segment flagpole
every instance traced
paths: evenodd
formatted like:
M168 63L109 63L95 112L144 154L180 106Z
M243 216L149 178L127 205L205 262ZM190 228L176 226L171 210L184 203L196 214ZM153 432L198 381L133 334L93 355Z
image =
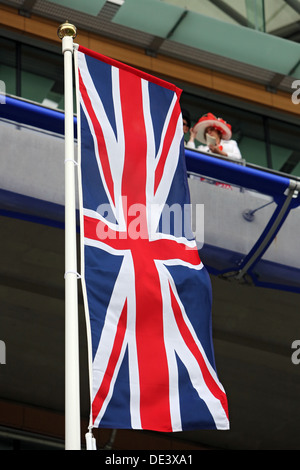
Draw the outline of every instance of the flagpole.
M57 33L62 42L62 52L64 56L64 89L65 111L65 450L80 450L81 435L80 416L79 352L78 315L78 285L76 235L76 208L74 163L74 129L73 100L73 40L76 36L76 27L67 22L59 26Z

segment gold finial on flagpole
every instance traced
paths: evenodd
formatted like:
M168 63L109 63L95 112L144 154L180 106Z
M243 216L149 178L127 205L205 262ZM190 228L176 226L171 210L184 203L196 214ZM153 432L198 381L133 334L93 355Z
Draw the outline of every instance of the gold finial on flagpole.
M66 22L60 25L57 31L57 34L60 39L62 39L66 36L69 36L75 38L77 34L77 30L75 26L67 21L66 19Z

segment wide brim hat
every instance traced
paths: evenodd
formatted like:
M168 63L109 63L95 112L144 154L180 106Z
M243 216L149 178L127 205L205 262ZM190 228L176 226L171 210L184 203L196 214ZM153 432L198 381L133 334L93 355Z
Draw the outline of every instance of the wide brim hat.
M231 125L222 119L217 117L211 113L208 113L201 117L197 123L193 128L196 133L196 139L203 143L206 143L205 130L209 127L213 127L220 131L222 135L222 140L230 140L232 134Z

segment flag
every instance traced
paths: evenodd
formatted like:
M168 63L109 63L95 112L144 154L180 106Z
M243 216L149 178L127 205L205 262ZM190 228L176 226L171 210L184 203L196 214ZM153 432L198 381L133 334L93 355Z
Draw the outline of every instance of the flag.
M211 288L209 276L200 259L190 225L189 194L184 156L183 127L179 101L181 90L164 81L82 47L78 45L76 53L76 70L80 103L79 116L79 146L81 233L83 250L82 277L91 346L91 422L93 427L139 429L167 432L195 429L229 429L226 393L217 377L211 333Z

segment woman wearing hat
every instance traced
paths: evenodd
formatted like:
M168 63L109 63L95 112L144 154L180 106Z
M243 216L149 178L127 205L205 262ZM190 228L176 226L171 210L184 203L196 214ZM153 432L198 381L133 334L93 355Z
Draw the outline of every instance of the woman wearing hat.
M208 113L201 117L198 122L190 131L190 138L187 144L188 148L195 148L195 138L206 145L201 145L196 149L212 153L237 159L241 159L241 153L235 140L231 140L232 133L231 129L231 125L222 119L215 116L211 113Z

